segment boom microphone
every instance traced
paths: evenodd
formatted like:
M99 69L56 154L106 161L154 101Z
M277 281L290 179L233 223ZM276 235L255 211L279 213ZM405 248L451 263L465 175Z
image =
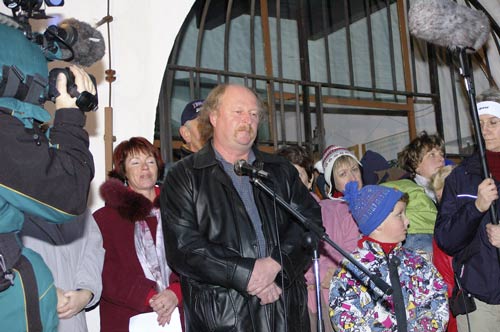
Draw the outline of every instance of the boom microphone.
M490 33L490 24L488 18L484 12L467 7L450 0L415 0L408 13L409 30L411 34L430 43L454 49L464 49L476 51L487 41Z
M252 178L258 177L266 179L270 178L270 174L267 172L249 164L246 160L242 159L234 163L234 169L235 173L239 176L249 176Z
M48 27L44 34L48 50L52 53L48 55L51 60L61 60L68 61L86 67L90 66L101 59L104 55L105 51L104 39L101 33L87 23L79 21L73 18L62 21L58 26L52 25Z

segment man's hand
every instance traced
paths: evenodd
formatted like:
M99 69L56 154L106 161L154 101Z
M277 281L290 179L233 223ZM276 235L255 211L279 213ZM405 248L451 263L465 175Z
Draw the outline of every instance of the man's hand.
M165 324L170 323L171 316L174 310L178 306L178 301L177 297L173 291L166 289L161 292L153 296L150 301L150 305L155 312L156 312L158 316L157 320L160 326L164 326Z
M500 225L495 225L490 223L486 225L486 230L489 241L492 245L498 248L500 248Z
M67 298L67 302L63 305L57 307L58 315L60 319L66 319L70 318L74 316L83 310L88 304L92 298L92 292L85 289L79 290L73 290L64 292L64 297Z
M57 77L56 83L56 87L60 95L56 99L55 103L56 109L65 108L77 108L76 102L77 98L74 98L69 95L67 91L67 80L66 76L61 72ZM71 64L70 69L73 74L75 78L75 83L77 87L78 92L88 91L90 93L95 95L96 89L90 77L83 69Z
M274 302L278 300L282 292L281 288L280 288L275 284L277 283L272 283L267 287L265 288L259 293L255 295L261 300L260 304L263 305L269 304Z
M262 258L256 260L247 288L247 292L251 295L256 295L262 292L273 283L277 275L281 269L281 267L275 260L270 257Z
M475 203L476 208L481 212L484 212L488 210L491 204L494 200L498 199L498 192L494 179L488 178L482 181L478 187L478 194Z

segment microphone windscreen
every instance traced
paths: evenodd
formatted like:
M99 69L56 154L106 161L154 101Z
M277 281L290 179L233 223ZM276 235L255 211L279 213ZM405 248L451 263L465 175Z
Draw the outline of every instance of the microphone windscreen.
M73 18L63 20L58 27L68 30L75 29L77 37L72 47L74 58L71 62L86 67L90 66L101 59L105 53L105 46L104 39L101 33L90 25L88 23L79 21Z
M490 32L490 24L488 18L484 12L467 7L450 0L415 0L411 6L408 15L409 32L416 37L437 45L443 46L453 49L457 48L478 50L488 39Z

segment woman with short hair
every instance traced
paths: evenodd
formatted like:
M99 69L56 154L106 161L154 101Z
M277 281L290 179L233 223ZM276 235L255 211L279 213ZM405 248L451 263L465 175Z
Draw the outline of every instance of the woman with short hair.
M158 150L149 141L142 137L134 137L120 143L115 149L113 155L113 170L109 173L110 179L101 186L100 191L106 205L93 214L102 233L105 252L103 272L103 288L100 306L101 332L129 332L129 319L136 315L153 311L157 313L157 321L161 325L168 323L175 308L181 306L181 293L178 277L169 268L166 261L159 202L160 189L156 184L160 177L159 170L163 170L164 165Z

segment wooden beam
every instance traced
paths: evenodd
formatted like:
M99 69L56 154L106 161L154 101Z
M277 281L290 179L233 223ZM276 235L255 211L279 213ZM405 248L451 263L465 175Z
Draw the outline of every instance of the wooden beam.
M405 0L397 0L397 7L399 27L399 31L401 43L402 61L404 77L405 87L405 91L413 91L411 79L411 71L409 51L410 47L408 37L407 39L408 34L406 24L406 17ZM414 105L414 101L413 97L407 96L406 100L408 107L408 125L410 140L412 140L417 136L416 129L415 116Z
M112 158L113 154L113 144L116 139L113 133L113 107L105 107L104 112L104 116L105 116L104 120L105 124L104 125L104 134L105 156L105 166L106 178L113 167L113 162Z
M392 110L409 111L413 110L413 104L398 103L378 101L374 100L364 100L360 99L346 98L327 96L322 96L322 104L340 105L358 107L371 108ZM296 95L293 93L288 93L284 92L282 97L286 100L296 100ZM309 96L310 103L314 104L316 100L315 101L316 96ZM279 99L279 95L276 95L278 101Z
M262 34L264 50L264 58L266 74L269 77L273 77L272 49L269 24L268 1L266 0L260 0L261 18ZM270 127L271 138L276 147L277 144L277 133L275 129L275 125L274 116L275 115L273 102L272 97L272 91L274 90L270 85L269 81L267 81L266 88L268 97L267 102L269 108L268 113L269 129Z

